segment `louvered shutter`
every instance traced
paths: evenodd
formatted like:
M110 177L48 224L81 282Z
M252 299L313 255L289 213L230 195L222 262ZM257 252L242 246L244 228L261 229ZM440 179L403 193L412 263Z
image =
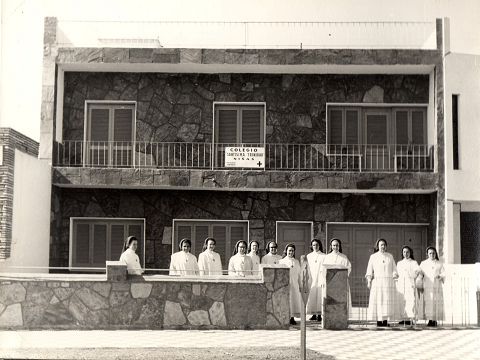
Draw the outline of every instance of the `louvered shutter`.
M196 256L198 257L198 253L202 252L204 241L209 235L209 226L207 225L196 225L195 228L195 235L193 241L191 252Z
M90 225L88 224L77 223L75 227L76 230L75 235L75 255L73 261L73 266L89 264L90 246Z
M219 109L218 111L217 138L217 142L222 144L235 144L239 142L237 139L237 110L225 110Z
M179 247L178 246L181 239L185 238L192 239L192 226L190 225L177 225L177 229L175 239L174 248L174 252L178 251Z
M367 117L367 127L366 131L367 133L367 144L387 144L387 120L385 115L378 115L368 114Z
M346 144L357 144L359 143L358 138L358 111L356 110L346 110Z
M408 111L402 111L404 110L400 111L396 111L395 113L396 127L396 143L400 145L404 145L409 143L408 132Z
M330 120L329 118L330 126L329 136L330 140L330 144L341 144L343 143L342 132L342 110L331 110L330 113Z
M93 266L105 266L107 247L106 248L107 238L107 225L103 224L94 224L93 227Z
M95 109L91 109L90 128L90 141L109 141L109 109L97 109L93 108Z
M422 111L412 111L412 143L415 144L425 144L425 139L424 118L424 112Z
M141 266L143 266L143 244L144 242L143 225L129 224L127 228L127 231L128 235L126 236L135 236L138 240L138 245L137 250L136 252L139 257Z
M125 234L125 226L122 224L112 224L111 227L110 250L110 256L109 260L118 260L122 252L123 246L127 237Z
M112 157L113 164L117 166L128 166L132 164L132 149L131 149L133 138L133 132L132 128L133 122L133 109L129 108L114 109L113 141L114 141L112 149L113 152Z
M254 144L252 145L263 143L262 134L261 128L262 128L261 110L248 109L241 111L242 123L242 137L241 142L245 144Z
M227 241L227 227L224 225L213 225L212 230L212 237L216 240L216 244L215 251L219 253L221 260L223 269L226 269L228 265L227 263L232 253L227 254L227 249L226 245Z

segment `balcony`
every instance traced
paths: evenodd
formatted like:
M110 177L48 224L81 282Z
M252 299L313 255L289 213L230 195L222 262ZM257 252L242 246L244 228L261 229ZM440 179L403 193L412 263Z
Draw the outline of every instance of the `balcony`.
M130 142L84 141L69 140L57 144L54 160L55 167L120 168L226 170L296 171L349 172L384 172L388 173L409 172L434 172L434 145L392 144L388 145L340 144L284 144L280 143L254 144L236 144L169 142ZM247 148L258 151L258 156L245 167L242 162L232 163L228 157L228 149L239 148L238 155Z

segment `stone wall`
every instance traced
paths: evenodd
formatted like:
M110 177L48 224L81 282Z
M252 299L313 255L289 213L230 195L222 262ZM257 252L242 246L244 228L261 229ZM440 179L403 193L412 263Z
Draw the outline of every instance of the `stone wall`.
M326 102L353 103L371 102L380 103L429 103L429 75L370 75L246 74L194 74L66 72L65 77L63 125L63 140L83 140L85 100L128 100L137 102L136 141L157 142L212 142L213 101L250 102L267 102L266 129L267 143L296 143L300 144L317 143L324 144L326 140Z
M146 267L168 269L172 245L162 244L165 228L171 227L174 219L243 220L242 210L248 210L248 218L250 225L250 240L258 240L262 246L265 242L276 238L276 221L312 221L314 225L314 236L325 241L326 231L326 222L430 223L428 239L434 239L435 227L433 218L437 210L430 205L435 204L435 194L364 194L276 192L200 191L92 189L54 188L53 194L52 241L50 251L50 266L68 266L69 234L70 217L133 217L146 219L145 234L145 255Z
M13 207L13 187L15 163L15 150L19 150L31 156L37 157L39 146L37 142L18 132L9 128L0 128L0 147L2 148L0 152L1 157L0 162L0 260L9 258L11 253L12 231Z
M152 329L280 329L289 327L289 268L265 268L262 280L255 281L236 280L173 280L167 276L161 277L136 276L126 281L118 282L104 281L102 274L97 276L97 280L75 280L71 277L48 279L37 279L0 277L0 329L127 329L131 328Z

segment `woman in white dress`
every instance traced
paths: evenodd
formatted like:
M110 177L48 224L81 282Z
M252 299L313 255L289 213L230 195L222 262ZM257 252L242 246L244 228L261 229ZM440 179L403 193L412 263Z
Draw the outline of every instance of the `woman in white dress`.
M124 250L121 255L119 261L124 262L127 266L128 274L133 275L142 275L143 271L140 264L139 258L136 252L138 245L138 239L134 236L129 236L125 242L123 249Z
M396 291L394 281L398 276L396 265L393 257L390 253L386 252L387 247L387 243L385 239L378 239L376 243L375 251L370 257L368 262L366 274L367 286L370 290L369 304L367 314L368 320L377 320L377 326L388 326L388 320L394 320Z
M238 240L235 246L234 255L230 258L229 263L228 270L228 274L232 276L241 276L243 277L252 275L253 265L252 261L250 257L246 255L247 247L247 243L243 240Z
M397 269L399 277L397 282L398 300L400 324L403 325L411 325L413 320L415 320L417 311L417 303L415 283L416 279L420 272L420 268L418 264L414 259L413 251L410 247L405 245L402 249L402 255L403 259L397 263Z
M323 320L321 315L323 298L322 291L324 287L324 282L323 265L325 257L320 240L314 238L311 242L311 252L307 255L307 259L311 276L310 292L307 304L307 314L312 314L310 320L316 320L320 322Z
M252 241L249 243L248 250L248 256L251 258L253 266L253 275L258 275L260 262L260 258L258 254L259 247L259 243L256 241Z
M295 258L295 248L294 244L287 244L284 251L284 256L279 263L286 265L290 268L290 291L289 295L290 303L290 324L295 325L297 324L294 318L300 316L301 307L302 302L299 288L301 272L300 262Z
M347 256L342 253L342 247L340 239L332 238L330 241L330 248L329 252L325 257L323 264L326 265L339 265L343 266L347 268L347 276L350 276L352 266ZM350 287L347 279L348 312L352 308L351 302L351 298Z
M261 263L262 264L272 265L279 264L279 262L282 258L281 256L277 254L278 244L274 241L269 241L265 249L266 253L262 258Z
M222 265L220 255L214 251L216 244L216 240L208 236L205 240L203 248L203 252L199 254L198 260L198 264L200 275L207 276L211 276L222 275Z
M427 326L437 327L437 320L444 320L443 284L445 277L445 272L443 264L439 260L437 250L433 247L427 247L427 259L421 262L420 267L423 278L423 311L424 319L429 320Z
M195 256L190 253L191 247L191 240L185 238L180 241L179 246L180 251L177 252L171 255L170 270L169 274L172 275L187 276L194 275L198 275L199 271L197 260Z

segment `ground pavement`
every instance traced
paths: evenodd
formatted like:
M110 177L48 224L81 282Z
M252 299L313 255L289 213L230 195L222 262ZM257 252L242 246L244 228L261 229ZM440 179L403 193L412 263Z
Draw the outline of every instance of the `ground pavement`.
M116 352L121 355L123 350L150 352L161 354L162 348L171 352L177 348L180 353L189 348L208 349L237 349L238 353L247 350L266 348L299 347L300 333L298 326L287 330L126 330L12 331L0 331L0 358L46 358L50 359L73 358L84 351L88 355L89 348ZM307 332L307 347L324 355L329 359L411 359L480 359L480 328L461 329L421 329L395 328L381 329L361 327L340 331L323 330L319 327L308 327Z

